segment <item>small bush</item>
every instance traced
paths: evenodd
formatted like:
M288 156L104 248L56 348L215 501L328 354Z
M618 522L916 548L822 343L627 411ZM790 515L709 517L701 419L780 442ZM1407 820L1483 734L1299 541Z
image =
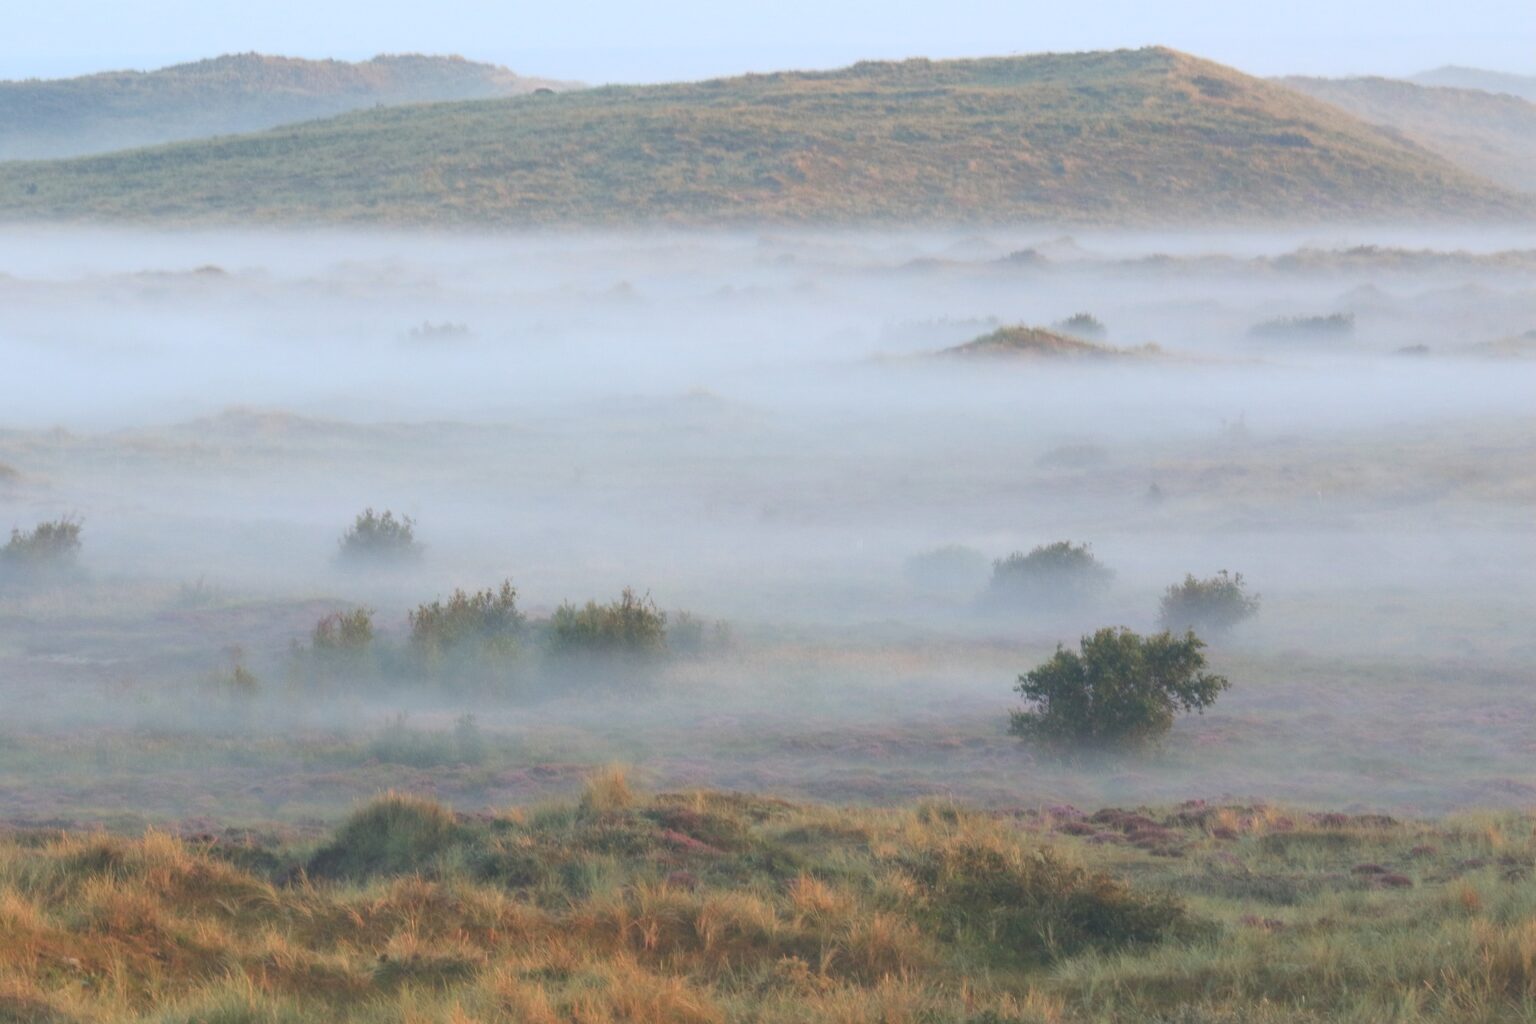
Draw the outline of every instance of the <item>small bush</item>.
M1087 544L1074 545L1069 541L1060 541L1036 547L1027 554L1017 552L994 562L990 590L993 600L1009 603L1053 607L1069 607L1084 604L1107 588L1114 573L1098 561Z
M379 875L413 873L430 873L436 859L463 840L463 831L449 810L432 800L398 793L391 793L374 801L352 815L330 841L314 854L308 865L309 873L317 877L363 879Z
M922 591L944 593L971 592L984 580L988 565L987 557L979 551L962 545L948 545L914 555L906 560L904 570L907 580Z
M1243 575L1222 570L1214 576L1203 580L1188 574L1181 584L1170 586L1162 599L1160 609L1160 625L1164 630L1175 632L1194 630L1209 634L1222 635L1244 620L1257 613L1260 597L1246 593Z
M392 511L386 509L381 516L370 507L357 516L354 523L339 541L339 558L345 564L355 565L400 563L418 557L421 550L414 537L415 520L408 516L396 517Z
M603 605L590 601L580 609L566 602L557 609L550 623L549 642L551 651L558 654L584 654L610 656L645 656L658 654L665 650L667 641L667 617L648 596L640 597L630 588L625 588L618 600Z
M517 608L517 589L507 579L498 588L469 593L457 588L447 602L437 601L421 605L409 615L411 645L418 653L431 657L449 654L480 656L506 656L515 651L526 624L525 616Z
M1230 685L1224 677L1205 672L1204 644L1192 631L1179 637L1164 632L1145 639L1127 629L1106 628L1082 639L1079 653L1059 647L1052 658L1019 679L1015 689L1031 704L1027 709L1012 713L1011 733L1047 743L1099 747L1132 746L1156 739L1169 731L1178 712L1202 712Z
M317 622L312 634L312 650L318 654L327 655L356 654L367 650L373 640L374 635L371 609L359 607L351 611L331 613Z
M1090 340L1101 340L1107 337L1107 329L1103 323L1090 313L1079 312L1053 325L1053 329L1061 333Z
M81 546L82 522L66 515L56 520L39 523L28 533L13 527L8 543L0 551L0 573L14 577L33 577L65 573L74 568Z

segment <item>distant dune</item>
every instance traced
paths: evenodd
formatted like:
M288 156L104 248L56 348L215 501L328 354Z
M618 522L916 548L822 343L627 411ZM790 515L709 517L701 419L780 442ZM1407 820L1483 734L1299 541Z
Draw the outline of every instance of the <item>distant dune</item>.
M1339 107L1365 121L1393 129L1409 139L1475 173L1510 188L1536 193L1536 104L1514 96L1467 88L1436 87L1382 78L1329 79L1293 77L1280 80L1282 84Z
M1393 219L1501 219L1532 214L1532 203L1389 131L1284 87L1164 47L1130 51L937 62L865 63L833 72L768 74L689 84L603 88L480 102L373 109L257 134L56 163L0 165L0 217L9 220L120 220L168 222L359 223L462 225L912 224L1046 220L1108 224L1149 224Z
M1472 89L1518 96L1531 101L1536 101L1536 76L1516 74L1455 66L1446 66L1410 76L1410 81L1420 85Z
M362 63L305 60L252 54L225 56L148 72L116 71L69 79L0 82L0 160L57 158L260 130L376 106L513 96L544 88L566 88L567 84L523 77L504 68L457 58L413 55L381 56Z

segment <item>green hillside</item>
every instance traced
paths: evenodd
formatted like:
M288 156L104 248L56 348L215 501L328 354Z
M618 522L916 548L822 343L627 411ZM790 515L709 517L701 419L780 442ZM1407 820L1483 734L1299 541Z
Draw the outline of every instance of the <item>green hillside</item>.
M1281 80L1282 84L1339 107L1370 123L1386 126L1467 169L1508 188L1536 193L1536 104L1515 96L1464 88L1429 87L1385 78L1328 79L1295 77Z
M0 82L0 160L41 159L97 153L182 140L262 130L283 124L322 118L373 106L513 96L561 84L521 77L504 68L455 58L413 55L383 56L361 63L293 59L252 54L226 56L149 72L117 71L69 79Z
M475 103L376 109L258 134L55 163L0 165L0 217L7 219L116 219L188 222L333 222L455 225L948 222L1048 219L1106 223L1398 217L1488 217L1530 213L1530 204L1422 149L1299 93L1169 49L941 62L864 63L834 72L760 75L690 84L607 88Z

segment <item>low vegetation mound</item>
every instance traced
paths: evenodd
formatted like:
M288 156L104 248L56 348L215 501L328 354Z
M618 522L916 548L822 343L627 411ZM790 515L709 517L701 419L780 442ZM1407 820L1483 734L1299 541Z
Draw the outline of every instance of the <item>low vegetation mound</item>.
M1105 628L1081 639L1079 652L1059 647L1051 659L1020 677L1015 689L1028 702L1025 709L1013 712L1010 731L1017 736L1055 746L1107 749L1137 747L1166 735L1179 713L1202 712L1230 685L1225 677L1205 672L1204 643L1191 632L1180 636L1163 633L1144 638L1127 629Z
M1531 215L1530 198L1509 192L1392 133L1289 89L1171 49L1152 49L946 61L866 62L835 71L778 73L682 84L608 87L480 102L376 108L267 131L98 157L0 166L0 218L291 223L372 222L431 224L930 224L1023 222L1162 223L1411 216L1493 218Z
M1096 558L1088 544L1074 545L1071 541L1064 540L1036 547L1027 553L1016 552L994 562L988 597L993 603L1021 605L1043 608L1071 608L1089 603L1107 589L1113 578L1113 572Z
M447 56L391 55L357 63L329 60L303 60L250 53L230 55L146 72L115 71L68 79L0 82L0 160L31 160L73 156L254 131L380 106L513 96L565 84L518 76L505 68Z
M940 355L960 357L996 357L1038 359L1117 359L1140 358L1157 355L1159 351L1156 346L1150 345L1134 349L1116 348L1053 330L1019 325L1003 327L966 343L942 351Z
M348 820L330 841L321 847L307 863L307 872L314 877L358 880L383 875L429 872L434 868L434 861L462 839L463 833L451 812L433 801L403 794L392 793L362 808Z
M1161 601L1159 623L1164 630L1177 633L1193 630L1208 635L1222 636L1240 623L1256 614L1260 603L1259 595L1248 593L1243 576L1223 570L1210 578L1200 579L1189 573L1182 583L1170 586Z

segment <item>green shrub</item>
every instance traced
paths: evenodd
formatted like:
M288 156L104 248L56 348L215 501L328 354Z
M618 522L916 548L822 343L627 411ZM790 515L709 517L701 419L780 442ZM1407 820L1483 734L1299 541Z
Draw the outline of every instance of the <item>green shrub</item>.
M605 604L590 601L580 609L566 602L556 610L549 627L549 644L552 653L612 656L645 656L659 654L667 648L667 617L648 596L638 596L631 588L625 588L618 600Z
M0 551L0 574L20 578L42 576L66 573L74 568L81 546L82 522L66 515L56 520L39 523L28 533L13 527L8 543Z
M416 653L429 659L449 655L496 658L510 655L516 651L526 624L525 616L518 610L516 589L508 579L497 588L470 593L457 588L446 602L436 601L421 605L409 615L410 641Z
M1180 902L1172 895L1142 892L1113 877L1068 863L1048 848L1022 849L963 839L937 844L906 864L920 888L920 912L943 937L977 943L1011 961L1047 962L1090 949L1110 951L1153 943L1195 931L1195 925Z
M1011 733L1048 743L1100 747L1130 746L1156 739L1170 730L1177 712L1204 711L1229 684L1224 677L1205 672L1204 644L1192 631L1177 637L1167 632L1144 638L1126 629L1106 628L1082 639L1079 653L1059 647L1051 659L1018 679L1016 689L1031 705L1012 714Z
M1181 584L1170 586L1162 599L1160 609L1160 625L1164 630L1173 631L1198 630L1203 633L1221 635L1257 612L1260 597L1246 593L1243 575L1222 570L1214 576L1203 580L1189 574Z
M438 858L464 840L464 831L448 809L432 800L398 793L391 793L373 801L352 815L331 840L314 854L306 868L312 876L328 878L364 879L380 875L413 873L430 874Z
M354 523L339 541L339 557L343 564L359 565L400 563L418 557L421 550L414 537L415 520L408 516L396 517L392 511L386 509L381 516L370 507L356 517Z
M1106 589L1113 578L1113 572L1098 561L1087 544L1074 545L1069 541L1060 541L1036 547L1027 554L1017 552L994 562L990 588L991 597L997 602L1046 607L1070 607L1084 604Z

